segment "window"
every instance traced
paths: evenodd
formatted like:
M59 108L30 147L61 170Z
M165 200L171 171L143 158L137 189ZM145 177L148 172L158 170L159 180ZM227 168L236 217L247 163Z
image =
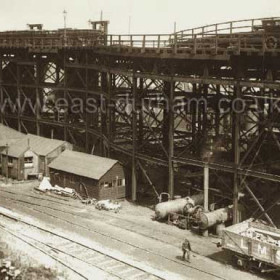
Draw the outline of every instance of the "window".
M122 186L122 179L118 179L117 184L117 186Z
M33 157L25 157L24 160L24 167L27 168L32 168L33 166Z
M112 188L113 185L112 182L103 182L105 183L101 183L101 187L108 188Z
M8 157L8 167L12 167L13 165L13 158L12 157Z
M33 157L25 157L24 159L24 163L27 164L32 164L33 162Z

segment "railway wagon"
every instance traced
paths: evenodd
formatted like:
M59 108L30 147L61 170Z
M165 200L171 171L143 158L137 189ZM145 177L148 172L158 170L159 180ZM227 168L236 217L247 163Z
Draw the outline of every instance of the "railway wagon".
M266 225L260 222L255 222L251 220L248 220L241 223L228 227L222 231L222 249L232 252L238 266L246 270L252 270L256 269L264 273L273 272L280 272L280 230Z

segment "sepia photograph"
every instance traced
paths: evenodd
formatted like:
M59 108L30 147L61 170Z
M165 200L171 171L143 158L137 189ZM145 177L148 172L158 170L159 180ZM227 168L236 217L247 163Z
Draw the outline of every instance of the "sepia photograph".
M280 280L280 0L196 0L47 0L0 0L0 280Z

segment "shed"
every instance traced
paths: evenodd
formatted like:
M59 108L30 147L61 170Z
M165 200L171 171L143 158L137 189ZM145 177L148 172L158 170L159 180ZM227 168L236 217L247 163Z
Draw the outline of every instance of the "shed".
M76 190L78 193L84 197L89 197L99 199L117 199L125 197L125 176L123 166L116 160L97 156L79 152L69 151L70 150L64 152L49 165L51 181L52 185L58 185L62 187L68 187Z
M26 135L14 129L9 127L2 124L0 124L0 168L1 170L2 160L1 161L2 156L1 153L5 150L6 150L7 145L9 146L14 143L20 139L24 138Z
M0 124L0 152L1 152L5 149L7 144L10 145L15 142L25 137L26 135L14 129L9 127L2 124Z
M38 174L42 174L45 176L49 176L48 164L60 154L67 149L72 149L72 145L65 141L58 140L46 138L30 134L28 134L23 138L13 143L9 146L7 151L2 151L2 171L3 175L7 176L14 179L21 180L26 180L30 176L37 176Z

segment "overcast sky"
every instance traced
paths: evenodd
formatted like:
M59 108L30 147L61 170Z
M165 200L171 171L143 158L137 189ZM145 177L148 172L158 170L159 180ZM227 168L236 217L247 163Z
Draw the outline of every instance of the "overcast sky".
M177 23L177 30L190 28L213 23L234 20L261 17L280 16L280 0L0 0L0 30L14 30L26 29L26 23L43 23L45 29L54 29L63 27L63 9L67 10L67 27L80 28L89 28L88 20L100 20L100 11L103 10L103 19L110 19L109 33L128 33L129 27L129 17L131 17L131 33L169 33L173 31L175 20Z

